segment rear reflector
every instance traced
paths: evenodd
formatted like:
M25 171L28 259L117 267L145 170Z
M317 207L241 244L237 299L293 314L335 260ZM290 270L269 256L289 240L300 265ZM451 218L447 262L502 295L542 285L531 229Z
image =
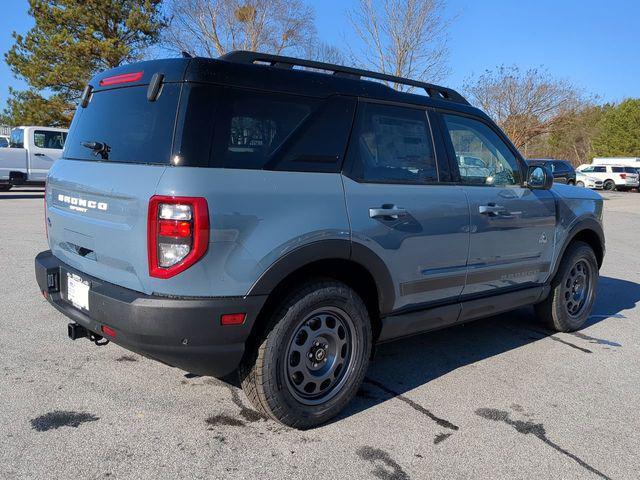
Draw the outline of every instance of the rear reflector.
M105 78L99 81L99 86L108 86L126 83L130 83L140 81L144 73L141 71L137 72L123 74Z
M101 331L105 334L111 337L116 337L116 332L111 328L105 325L104 324L101 328Z
M246 318L246 313L236 313L234 314L225 314L221 315L220 320L221 324L226 326L231 325L242 325Z

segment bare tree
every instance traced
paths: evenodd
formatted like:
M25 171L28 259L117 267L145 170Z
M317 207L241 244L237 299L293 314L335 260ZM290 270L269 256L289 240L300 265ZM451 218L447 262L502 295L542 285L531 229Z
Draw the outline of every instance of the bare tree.
M171 0L169 5L170 21L164 40L164 45L177 51L186 51L193 54L215 57L233 50L245 50L266 52L276 54L293 54L306 51L315 40L314 11L300 0Z
M450 20L445 19L443 14L444 6L443 0L359 0L357 6L346 14L355 32L362 42L363 49L351 52L355 63L363 64L383 73L431 82L435 82L441 79L448 73L447 62L448 53L447 44L447 30L450 24ZM411 88L395 84L394 88L401 90Z
M566 81L553 78L548 73L533 69L522 72L517 66L508 67L502 66L493 71L488 70L477 78L471 78L466 81L464 88L471 101L494 119L518 148L526 148L527 144L537 137L551 132L583 104L577 89Z

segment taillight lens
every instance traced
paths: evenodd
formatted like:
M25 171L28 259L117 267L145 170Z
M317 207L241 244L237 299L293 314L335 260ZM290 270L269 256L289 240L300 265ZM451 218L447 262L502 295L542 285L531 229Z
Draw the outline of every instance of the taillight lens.
M44 202L44 219L45 233L45 237L48 242L48 229L47 208L47 200L48 184L46 180L45 181Z
M621 179L626 179L626 175L627 176L625 173L621 173L620 175Z
M153 196L149 201L148 222L148 244L149 272L150 276L158 278L170 278L185 270L202 258L208 248L209 234L209 217L206 199L199 197L181 197Z

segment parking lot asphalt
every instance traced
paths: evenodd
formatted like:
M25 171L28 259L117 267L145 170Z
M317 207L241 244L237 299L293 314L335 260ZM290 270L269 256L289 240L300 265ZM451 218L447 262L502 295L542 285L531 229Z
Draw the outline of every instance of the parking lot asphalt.
M438 478L594 478L636 479L640 471L640 315L640 259L637 229L640 225L640 193L604 193L607 248L595 310L586 328L573 334L554 334L544 329L527 309L381 346L357 397L340 417L326 426L306 431L288 429L255 413L239 387L213 378L195 377L114 346L97 347L88 341L69 341L66 332L67 320L43 300L33 277L33 257L45 248L42 190L23 188L0 194L0 251L2 278L0 287L0 478L233 478L262 479L293 478L317 479L344 478L415 479Z

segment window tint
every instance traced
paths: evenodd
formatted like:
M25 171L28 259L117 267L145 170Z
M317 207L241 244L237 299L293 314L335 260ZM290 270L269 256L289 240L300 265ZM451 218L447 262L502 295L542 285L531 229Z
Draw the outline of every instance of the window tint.
M561 172L566 172L569 170L567 166L567 165L562 162L553 162L554 167L554 171Z
M10 142L10 147L15 148L24 148L24 133L23 129L17 128L16 128L11 131Z
M94 92L90 104L85 108L77 108L65 147L64 157L73 159L109 161L131 163L153 163L168 164L170 160L180 85L168 83L163 85L160 95L156 101L151 102L146 99L147 86L135 86ZM83 142L99 142L107 145L110 149L107 159L102 159L100 155L96 156L92 150L82 145Z
M594 166L592 171L598 173L606 173L606 167L604 166L596 166L595 168Z
M231 168L262 169L274 153L283 143L301 124L319 101L302 97L267 93L263 92L258 93L236 90L229 90L216 115L214 148L212 166Z
M515 185L521 183L521 174L518 161L507 146L491 128L481 122L467 117L447 114L443 115L450 137L458 164L462 182L470 184L483 185Z
M637 169L632 167L625 167L624 170L627 173L637 173Z
M612 167L612 172L617 173L621 173L625 171L624 167L614 167L616 166Z
M0 137L0 148L5 148L9 146L9 143L7 139L3 137Z
M35 130L34 133L34 145L39 148L56 149L63 149L67 134L64 132L49 131Z
M351 175L356 179L367 182L424 183L438 181L438 175L435 157L426 113L424 110L378 104L364 103L359 109L358 122L351 139L349 153L351 165Z

